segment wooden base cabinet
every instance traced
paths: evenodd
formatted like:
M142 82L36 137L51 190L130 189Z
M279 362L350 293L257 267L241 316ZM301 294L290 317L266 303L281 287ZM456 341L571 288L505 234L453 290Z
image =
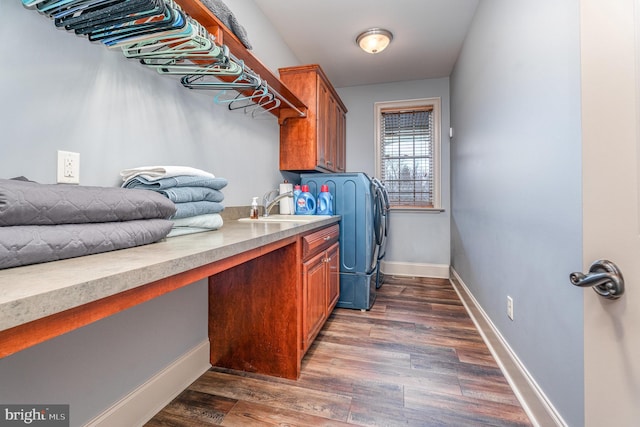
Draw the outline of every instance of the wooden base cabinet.
M334 223L321 229L294 236L272 244L264 251L258 250L242 262L209 276L209 323L210 361L212 365L238 370L293 379L298 379L301 367L301 360L336 305L339 295L339 225Z
M307 118L288 118L280 128L280 170L295 171L344 172L346 164L346 115L347 109L319 65L309 65L283 68L279 69L280 80L307 105Z
M310 234L303 237L302 291L302 353L306 352L336 305L339 295L339 227L335 225Z

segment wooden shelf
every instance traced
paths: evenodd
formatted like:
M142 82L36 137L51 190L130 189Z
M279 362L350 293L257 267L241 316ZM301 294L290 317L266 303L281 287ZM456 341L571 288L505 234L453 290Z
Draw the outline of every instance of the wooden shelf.
M244 46L240 40L203 4L198 0L175 0L176 3L181 6L184 11L203 26L211 34L215 36L217 44L227 46L232 54L237 58L244 61L245 65L251 69L263 79L267 81L268 85L282 96L286 100L302 112L306 114L307 106L282 83L278 77L270 70ZM289 107L284 100L279 108L274 109L269 112L279 118L280 124L289 117L300 117L300 114L293 108ZM229 77L225 78L221 75L220 80L233 81L236 77ZM242 92L247 95L251 94L253 90L249 90Z

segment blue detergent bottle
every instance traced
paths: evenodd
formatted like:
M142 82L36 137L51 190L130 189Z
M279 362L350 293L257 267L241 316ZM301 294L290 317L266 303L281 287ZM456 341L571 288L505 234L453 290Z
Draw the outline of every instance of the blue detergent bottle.
M298 206L297 202L298 198L301 193L301 187L300 185L296 185L294 186L293 195L293 204L294 214L298 214Z
M316 214L321 215L333 215L333 205L332 194L330 193L328 185L324 184L321 186L321 190L318 195L317 202L317 209Z
M296 200L296 214L301 215L314 215L316 212L316 202L314 198L309 191L308 185L302 185L301 192Z

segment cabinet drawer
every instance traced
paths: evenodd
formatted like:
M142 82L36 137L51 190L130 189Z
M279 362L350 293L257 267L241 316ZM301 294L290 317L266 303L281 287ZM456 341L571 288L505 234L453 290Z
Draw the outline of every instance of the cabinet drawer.
M302 258L306 259L339 240L339 224L335 224L320 230L306 235L302 237L303 247L303 251Z

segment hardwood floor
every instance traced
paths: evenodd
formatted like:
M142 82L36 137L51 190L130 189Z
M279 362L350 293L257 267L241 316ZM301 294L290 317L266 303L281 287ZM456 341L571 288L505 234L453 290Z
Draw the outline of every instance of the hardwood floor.
M298 381L212 368L147 423L147 427L166 426L276 426L531 426L529 421L449 282L441 279L387 278L372 309L367 312L345 309L336 309L303 360L302 373Z

